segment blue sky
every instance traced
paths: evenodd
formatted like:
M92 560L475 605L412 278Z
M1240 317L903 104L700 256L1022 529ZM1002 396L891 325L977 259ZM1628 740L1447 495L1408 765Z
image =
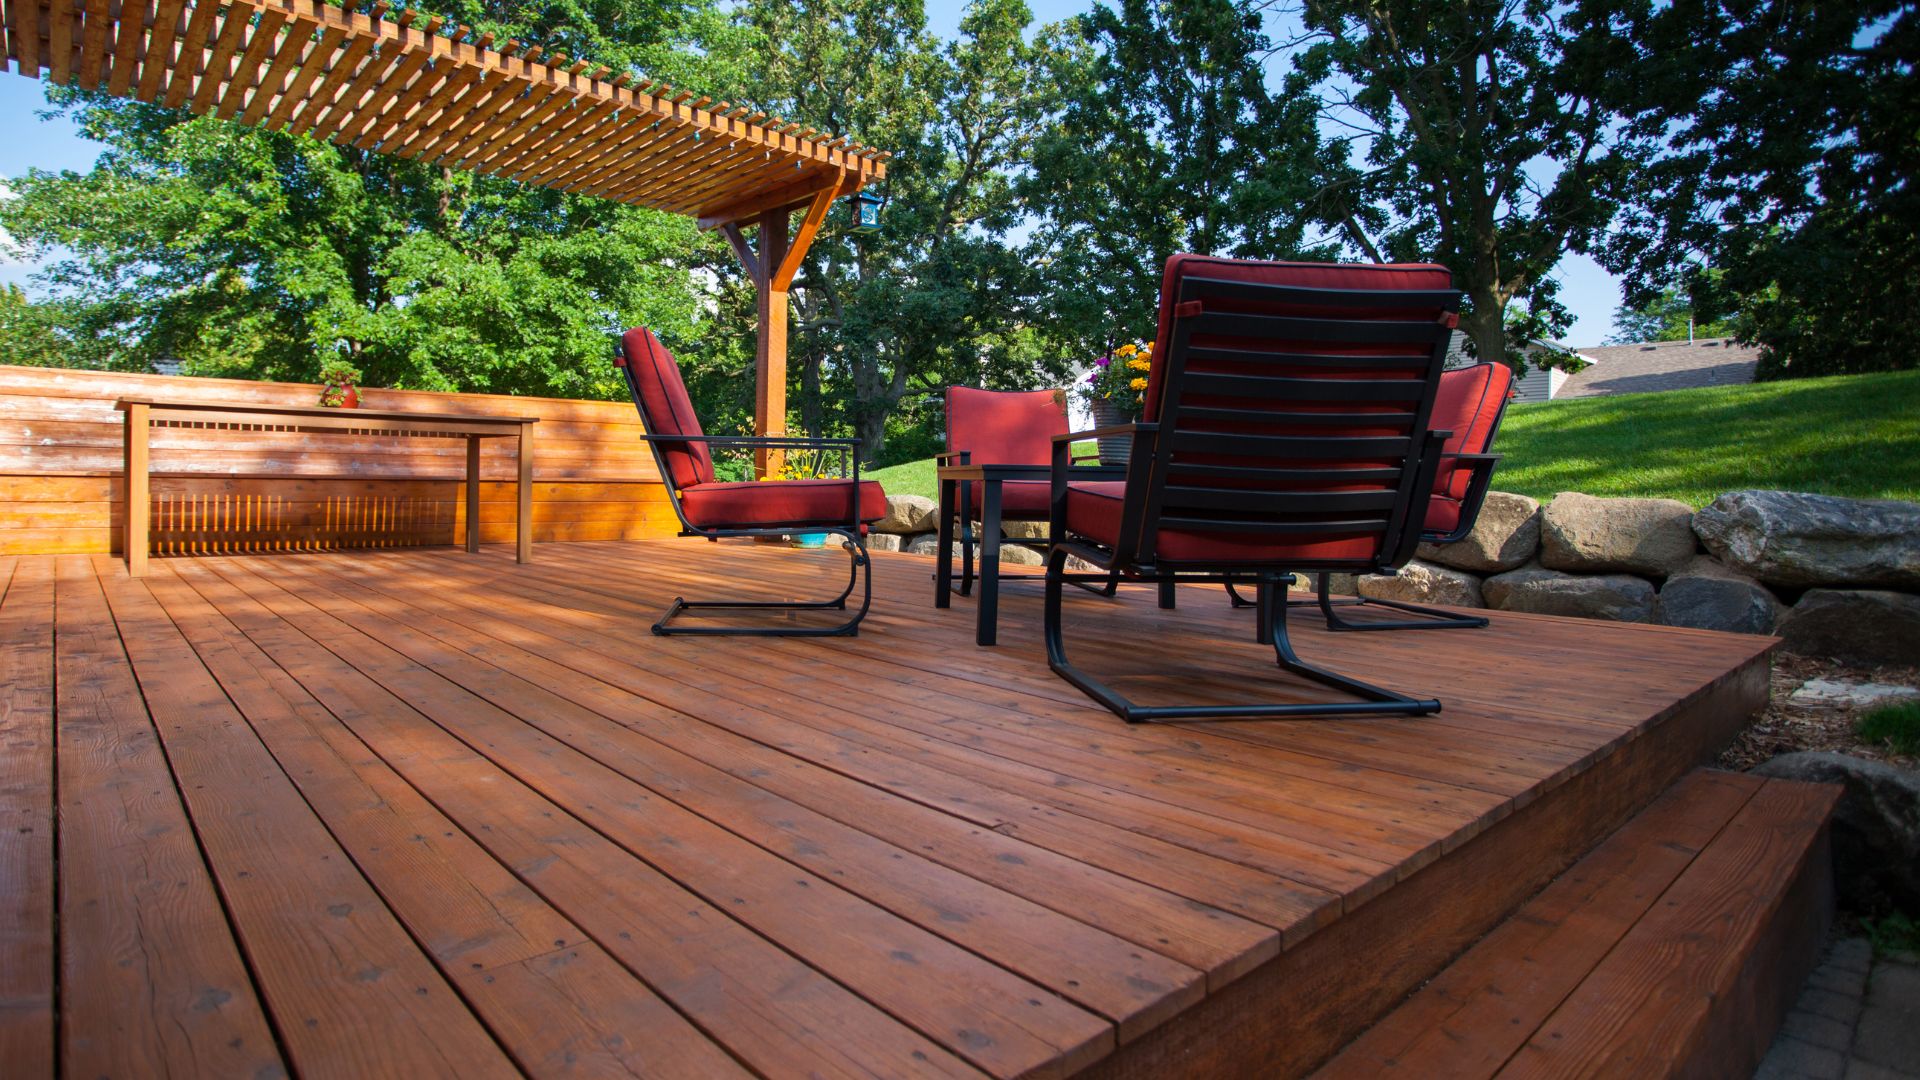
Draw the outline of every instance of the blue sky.
M63 118L42 121L36 114L46 109L42 82L9 74L0 74L0 184L33 168L49 170L89 169L98 146L81 137L75 127ZM1613 313L1620 300L1618 280L1585 256L1568 255L1556 271L1562 282L1562 298L1577 319L1566 338L1567 345L1582 346L1597 345L1613 331ZM964 3L959 0L931 0L925 5L931 30L944 36L955 36ZM1038 22L1054 22L1089 9L1092 0L1027 0ZM32 269L0 251L0 283L15 282L32 289L28 277Z

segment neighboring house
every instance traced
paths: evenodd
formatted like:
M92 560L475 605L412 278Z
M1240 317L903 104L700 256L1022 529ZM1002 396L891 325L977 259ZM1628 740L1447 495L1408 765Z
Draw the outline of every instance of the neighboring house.
M1574 375L1555 369L1544 370L1531 366L1516 380L1513 400L1518 403L1752 383L1757 366L1758 348L1739 345L1727 338L1590 347L1571 350L1590 365ZM1456 330L1445 365L1451 369L1476 362L1465 350L1466 335Z
M1512 401L1519 403L1541 402L1560 396L1564 385L1570 377L1566 372L1555 369L1544 370L1529 364L1528 369L1515 380ZM1450 343L1445 366L1450 369L1478 363L1477 359L1466 352L1467 337L1464 332L1456 330ZM1529 346L1529 353L1537 348Z
M1587 397L1752 383L1757 367L1759 348L1739 345L1727 337L1691 341L1656 342L1584 348L1574 351L1592 366L1566 378L1556 397Z

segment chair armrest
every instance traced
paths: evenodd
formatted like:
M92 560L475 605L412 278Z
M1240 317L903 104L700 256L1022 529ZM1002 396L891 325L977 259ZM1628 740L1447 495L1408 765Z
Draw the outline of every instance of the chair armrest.
M935 460L944 462L957 458L959 464L970 464L971 451L951 451L938 453L934 455Z
M1455 453L1451 452L1441 454L1442 459L1477 464L1492 464L1502 460L1503 455L1487 453Z

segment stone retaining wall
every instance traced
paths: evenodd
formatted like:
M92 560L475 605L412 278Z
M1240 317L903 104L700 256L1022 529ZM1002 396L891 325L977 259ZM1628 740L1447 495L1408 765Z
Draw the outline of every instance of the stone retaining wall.
M1468 538L1447 546L1421 545L1416 559L1398 574L1335 578L1333 591L1414 602L1781 635L1787 651L1859 663L1920 665L1920 504L1889 500L1853 500L1812 494L1751 490L1728 493L1698 512L1680 501L1559 494L1546 506L1526 496L1493 491ZM936 505L922 496L892 496L888 518L875 527L875 549L933 553ZM1007 542L1001 549L1002 562L1038 565L1042 559L1037 549ZM1004 532L1010 541L1042 537L1045 523L1010 522Z

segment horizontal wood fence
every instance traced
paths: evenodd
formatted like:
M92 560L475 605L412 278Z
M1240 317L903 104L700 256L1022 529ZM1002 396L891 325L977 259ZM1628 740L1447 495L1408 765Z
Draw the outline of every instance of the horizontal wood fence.
M153 553L163 555L455 544L464 534L465 440L156 427L152 432ZM127 397L264 405L314 405L319 391L311 385L0 366L0 555L118 552L124 511L122 416L113 403ZM678 528L631 404L576 400L363 389L359 403L366 409L536 417L533 513L535 542L640 538L674 534ZM515 505L513 439L482 440L481 538L484 543L513 543Z

